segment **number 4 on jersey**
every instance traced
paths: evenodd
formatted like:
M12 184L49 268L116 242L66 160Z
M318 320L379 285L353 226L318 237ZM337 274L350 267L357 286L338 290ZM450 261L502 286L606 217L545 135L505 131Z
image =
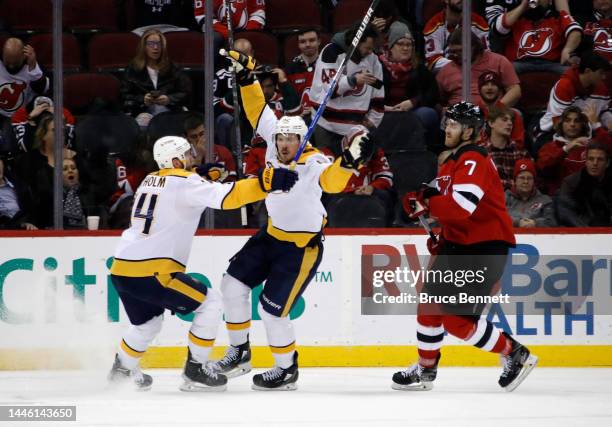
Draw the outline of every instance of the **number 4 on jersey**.
M137 202L134 210L133 219L144 219L145 221L142 233L145 234L149 234L150 228L153 221L155 208L158 195L154 194L142 193L139 198ZM143 207L147 201L148 196L150 196L146 213L143 208Z

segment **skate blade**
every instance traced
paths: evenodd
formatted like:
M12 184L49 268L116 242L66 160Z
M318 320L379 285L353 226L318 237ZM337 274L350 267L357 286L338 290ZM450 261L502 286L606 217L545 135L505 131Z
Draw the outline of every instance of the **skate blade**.
M240 364L235 368L226 372L219 372L221 373L227 377L228 379L238 377L246 374L250 372L251 372L252 368L251 362L245 362L247 363Z
M252 383L252 389L258 391L293 391L297 390L297 383L290 383L277 387L273 388L269 388L258 386Z
M524 364L521 372L514 381L509 384L503 389L507 392L511 392L515 390L519 386L535 367L539 360L537 356L531 354L527 359Z
M404 385L403 385L395 383L392 383L392 389L400 391L429 391L433 389L433 383L431 382L426 382L424 381L418 384Z
M208 386L190 381L186 381L178 388L184 392L221 392L226 391L227 387L226 385L214 386Z

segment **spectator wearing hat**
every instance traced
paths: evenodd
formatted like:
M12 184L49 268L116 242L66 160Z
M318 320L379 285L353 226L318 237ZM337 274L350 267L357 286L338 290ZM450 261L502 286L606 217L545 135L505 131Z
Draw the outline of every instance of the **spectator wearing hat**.
M610 162L610 153L608 147L596 142L591 142L586 149L586 164L583 169L567 177L563 181L557 200L557 214L562 225L576 227L589 227L593 226L608 227L612 225L612 173L609 166Z
M515 164L513 174L513 184L511 188L506 190L506 205L508 212L512 219L514 227L524 228L539 227L552 227L556 225L553 202L549 196L541 193L536 187L535 183L536 175L535 165L531 159L520 159Z
M564 178L579 171L584 167L586 159L586 147L593 139L612 149L612 139L604 128L597 125L597 115L594 109L588 110L590 114L586 115L576 105L568 108L562 113L560 121L555 126L556 132L553 136L552 140L544 144L538 153L537 167L543 178L543 189L550 195L554 194L560 186Z
M499 102L508 107L512 107L519 101L521 94L520 81L510 61L503 56L486 50L480 39L472 33L472 43L471 94L472 102L478 104L482 103L478 88L478 80L481 74L490 71L496 72L500 77L504 92ZM462 89L463 85L462 68L462 32L459 27L451 35L448 42L448 57L452 60L442 67L436 76L443 106L447 107L462 101Z
M439 126L439 116L434 108L438 100L438 87L433 75L424 64L420 62L415 50L415 41L408 27L397 20L390 26L388 42L379 58L383 68L383 78L385 90L385 112L398 112L413 111L422 122L426 130L427 141L432 141L437 137Z
M498 73L491 71L486 71L479 76L478 81L478 85L481 101L480 106L486 120L491 109L497 107L505 107L501 99L504 94L504 90L501 78ZM513 126L511 138L520 149L524 148L525 131L523 118L520 112L516 109L512 109L513 115Z
M524 149L518 148L516 142L511 139L513 124L513 111L505 107L500 108L496 107L489 112L487 123L486 137L483 144L492 158L505 189L511 188L513 184L513 175L516 162L522 159L530 159L529 153Z

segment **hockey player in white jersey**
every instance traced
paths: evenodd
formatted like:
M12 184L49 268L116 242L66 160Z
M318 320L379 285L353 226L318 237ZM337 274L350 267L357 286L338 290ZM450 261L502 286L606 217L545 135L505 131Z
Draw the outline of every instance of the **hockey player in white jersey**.
M136 190L130 228L124 231L115 253L111 271L111 278L132 325L124 334L109 377L112 383L132 379L139 390L151 388L152 378L140 371L139 360L162 327L163 314L166 309L183 314L193 313L194 317L188 336L188 356L183 374L184 382L180 389L184 391L225 390L227 378L208 369L206 365L222 315L222 301L219 293L187 275L185 271L193 238L202 212L206 208L233 209L264 198L268 191L289 191L297 180L297 174L289 170L268 168L261 172L267 179L250 179L224 184L208 181L189 171L193 165L195 151L185 138L171 136L161 138L155 143L153 153L160 170L147 176Z
M269 216L268 224L258 231L232 259L221 284L226 322L231 344L223 359L211 365L215 370L231 377L248 373L251 368L249 333L251 322L251 307L249 296L252 289L265 282L259 301L258 310L265 327L269 344L275 363L274 368L253 377L253 388L257 390L295 390L298 377L298 355L295 349L295 333L289 317L290 311L313 277L322 258L322 233L326 220L326 212L321 202L322 192L337 193L342 191L355 170L373 155L374 146L364 133L352 140L340 159L333 162L308 144L294 167L300 177L296 185L287 193L270 192L265 201ZM285 116L279 119L267 105L260 84L244 69L238 75L242 101L246 115L253 127L267 142L266 163L281 168L290 168L307 128L302 118L297 116ZM230 57L237 58L249 69L255 68L254 60L231 50ZM262 177L268 179L265 172Z

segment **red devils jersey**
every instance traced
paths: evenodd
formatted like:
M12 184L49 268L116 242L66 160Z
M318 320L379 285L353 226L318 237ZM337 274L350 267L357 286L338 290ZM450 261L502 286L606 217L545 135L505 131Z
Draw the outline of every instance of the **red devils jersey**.
M441 225L444 239L459 244L466 245L489 241L502 241L512 244L516 243L512 227L512 221L506 210L504 190L495 165L485 149L474 144L470 144L460 148L456 153L447 158L440 168L436 182L440 195L431 197L429 201L430 215L436 218Z
M563 11L557 13L550 11L545 18L539 21L533 21L525 18L521 18L511 27L507 26L505 19L505 14L502 18L502 25L499 29L502 34L507 34L511 32L511 37L506 43L505 56L511 61L529 58L538 58L558 62L561 57L561 53L569 33L576 30L582 31L581 27L570 15Z
M243 161L243 170L245 177L257 177L260 170L266 167L265 154L266 156L267 145L263 139L258 134L253 142L252 140L252 147L244 152Z
M264 28L266 16L265 13L265 0L231 0L233 30L259 30ZM227 26L225 0L214 0L213 7L213 25L214 31L219 33L227 38L228 33ZM194 0L194 11L196 20L200 26L204 26L205 16L205 0Z
M301 100L300 104L303 110L309 106L309 91L312 84L316 62L311 64L307 64L301 55L297 55L293 60L286 68L285 70L287 77Z
M354 192L356 189L365 185L370 185L376 189L382 190L386 190L391 188L393 184L393 174L384 153L382 149L378 148L371 160L366 164L359 168L357 175L352 175L343 192Z
M605 19L599 12L595 12L593 17L589 22L585 22L584 35L591 38L593 42L595 52L604 57L609 61L612 61L612 19Z

